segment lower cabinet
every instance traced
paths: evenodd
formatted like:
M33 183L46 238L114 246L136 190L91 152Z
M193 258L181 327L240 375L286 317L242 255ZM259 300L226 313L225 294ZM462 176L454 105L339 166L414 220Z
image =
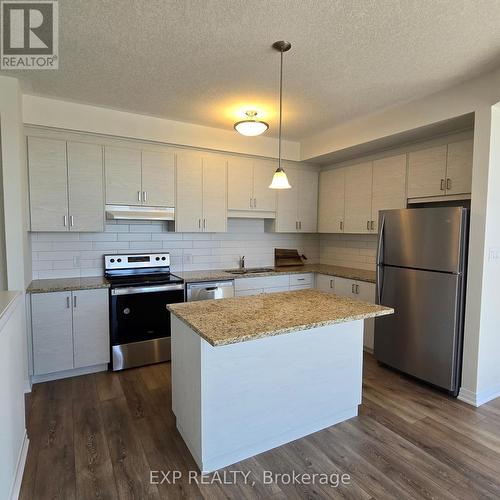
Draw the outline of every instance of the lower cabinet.
M375 284L361 281L353 280L321 274L316 274L316 288L323 291L337 294L338 295L371 303L375 303L376 289ZM374 343L374 319L367 319L364 323L364 347L373 351Z
M312 273L303 273L299 274L282 274L275 276L271 276L247 278L240 278L235 280L235 295L238 297L261 294L262 293L274 293L292 290L297 290L309 288L313 288L314 278Z
M107 363L109 362L109 334L108 289L96 289L67 292L60 292L31 294L34 375L40 375Z

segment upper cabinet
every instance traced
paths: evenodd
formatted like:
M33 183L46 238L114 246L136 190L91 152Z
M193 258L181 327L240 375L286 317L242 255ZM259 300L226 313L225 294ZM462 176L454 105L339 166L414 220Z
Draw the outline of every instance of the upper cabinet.
M232 215L254 217L258 216L269 217L275 216L271 213L276 211L276 192L269 189L276 166L275 162L270 161L236 157L230 157L228 160L228 210L239 213ZM255 212L264 212L256 216Z
M471 192L472 162L473 143L472 139L465 140L409 153L408 166L408 198L417 198L449 195L466 194Z
M289 182L292 188L284 190L278 190L277 198L278 198L277 204L276 219L274 226L275 232L317 232L317 226L318 184L318 172L308 169L287 168L286 171Z
M176 219L175 226L177 232L225 232L227 228L227 162L224 157L213 155L208 155L195 151L184 151L177 154L176 201Z
M319 212L319 233L352 233L356 234L373 233L378 232L378 215L380 210L406 207L406 155L404 154L373 161L321 172L320 179Z
M105 146L106 198L106 204L129 205L139 205L173 207L175 195L175 156L173 150L157 151L142 151L135 149L131 149Z
M345 212L345 176L346 168L339 168L321 172L319 178L318 226L319 233L338 233L343 232L344 228Z
M103 178L102 149L100 145L33 137L28 137L28 157L30 201L31 231L103 231L104 219Z

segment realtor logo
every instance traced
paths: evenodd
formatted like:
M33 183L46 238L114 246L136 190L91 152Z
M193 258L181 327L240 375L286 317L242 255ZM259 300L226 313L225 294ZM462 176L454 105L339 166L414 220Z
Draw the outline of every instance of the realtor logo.
M12 69L58 69L58 4L56 0L29 1L19 1L3 0L0 2L1 8L1 41L0 68L5 70Z

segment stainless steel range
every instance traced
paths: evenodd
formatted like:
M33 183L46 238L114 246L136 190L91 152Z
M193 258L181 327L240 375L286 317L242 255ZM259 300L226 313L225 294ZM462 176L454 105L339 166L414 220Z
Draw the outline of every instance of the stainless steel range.
M170 342L170 314L166 308L166 304L184 302L184 283L181 278L170 273L170 253L153 254L109 255L105 256L105 276L110 283L110 311L111 363L113 371L170 360L171 355Z

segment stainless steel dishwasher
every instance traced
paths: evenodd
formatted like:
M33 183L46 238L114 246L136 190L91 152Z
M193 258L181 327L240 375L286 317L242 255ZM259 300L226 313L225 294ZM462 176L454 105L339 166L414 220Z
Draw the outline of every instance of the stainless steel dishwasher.
M229 298L234 297L234 280L223 280L225 281L209 282L202 282L186 283L186 301L194 301Z

